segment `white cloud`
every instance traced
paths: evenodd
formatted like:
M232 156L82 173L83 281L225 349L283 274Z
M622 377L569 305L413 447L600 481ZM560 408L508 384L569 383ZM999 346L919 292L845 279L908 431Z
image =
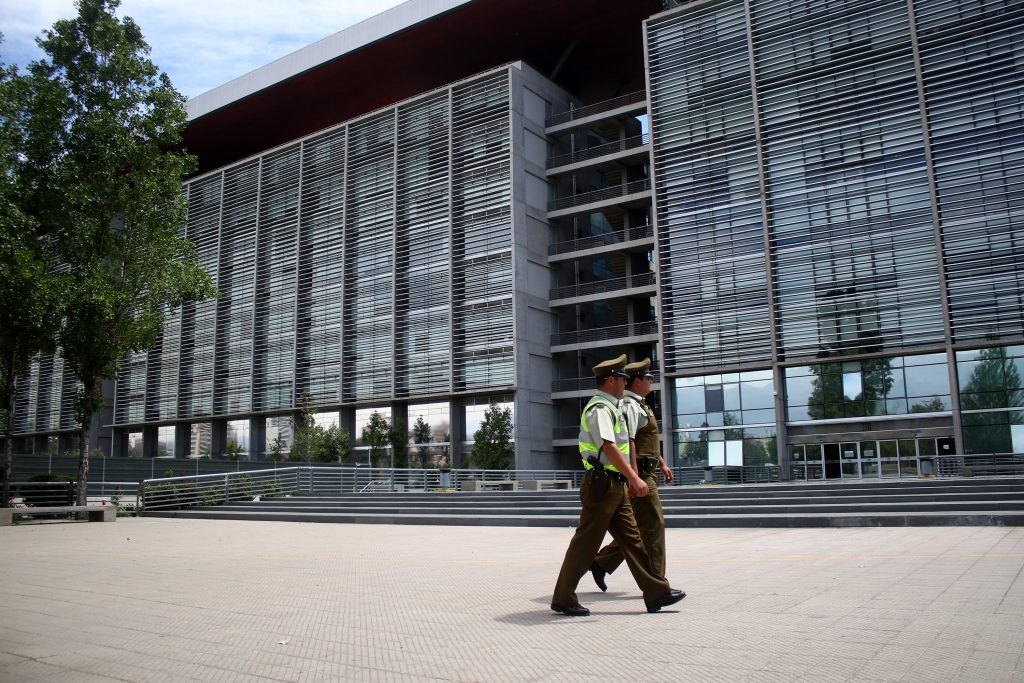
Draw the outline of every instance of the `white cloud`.
M139 24L152 49L151 58L169 76L177 88L188 96L193 97L394 6L401 4L400 0L197 0L123 0L117 14L122 17L130 16ZM70 18L77 15L73 0L0 0L0 30L5 38L0 48L0 61L22 65L41 56L33 40L59 18Z

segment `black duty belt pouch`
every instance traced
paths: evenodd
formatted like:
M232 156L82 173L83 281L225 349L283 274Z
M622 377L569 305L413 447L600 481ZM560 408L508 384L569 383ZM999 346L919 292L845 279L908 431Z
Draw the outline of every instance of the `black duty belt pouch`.
M611 479L607 470L600 466L589 471L590 481L589 495L592 503L600 503L607 491L610 485Z

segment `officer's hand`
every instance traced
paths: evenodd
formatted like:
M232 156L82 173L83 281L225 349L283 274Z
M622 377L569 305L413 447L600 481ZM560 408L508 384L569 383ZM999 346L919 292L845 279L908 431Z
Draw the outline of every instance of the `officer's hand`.
M649 488L646 482L642 479L636 476L629 484L628 488L630 497L646 497L649 493Z
M666 483L671 484L674 478L674 475L671 469L667 467L667 465L662 464L661 471L664 477Z

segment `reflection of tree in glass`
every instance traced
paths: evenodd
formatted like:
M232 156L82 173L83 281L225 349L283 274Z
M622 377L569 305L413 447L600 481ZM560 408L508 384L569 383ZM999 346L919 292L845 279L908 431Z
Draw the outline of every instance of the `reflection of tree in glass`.
M422 416L418 416L417 420L414 425L412 431L413 442L417 444L423 444L430 443L432 439L431 427L429 423L425 422ZM420 467L425 468L430 467L432 457L430 453L429 447L422 446L417 449L420 460Z
M1005 347L984 349L978 352L978 362L974 365L970 377L961 390L961 408L965 410L1024 406L1024 391L1021 391L1021 379L1013 360L1007 357Z
M978 361L973 367L970 376L960 392L961 410L977 410L1020 406L1024 405L1024 394L1021 390L1021 378L1012 359L1007 358L1005 348L991 348L978 351ZM1009 425L1024 424L1020 410L994 413L977 413L964 415L965 450L970 453L1005 453L1014 450Z
M932 398L926 401L913 404L910 408L910 413L926 413L943 411L947 408L944 400L938 396L933 396Z
M683 444L682 459L681 466L688 467L703 466L708 463L708 431L702 431L698 432L697 441L689 441ZM708 427L707 422L703 422L701 427Z
M885 399L891 390L894 382L890 359L862 360L859 365L861 391L856 396L846 396L844 392L844 383L842 363L828 363L809 366L813 375L812 390L808 400L808 415L813 419L824 419L884 414Z

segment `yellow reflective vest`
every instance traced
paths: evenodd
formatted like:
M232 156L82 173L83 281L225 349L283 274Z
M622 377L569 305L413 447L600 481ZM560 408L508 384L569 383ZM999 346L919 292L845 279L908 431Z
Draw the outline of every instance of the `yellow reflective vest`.
M628 462L630 455L629 434L617 405L599 395L594 395L582 411L580 423L579 448L584 468L589 470L594 467L587 461L590 456L597 456L606 469L613 471L618 471L610 462L602 450L603 440L599 435L590 433L587 422L587 416L590 411L596 409L607 409L611 411L614 419L613 425L616 444Z

